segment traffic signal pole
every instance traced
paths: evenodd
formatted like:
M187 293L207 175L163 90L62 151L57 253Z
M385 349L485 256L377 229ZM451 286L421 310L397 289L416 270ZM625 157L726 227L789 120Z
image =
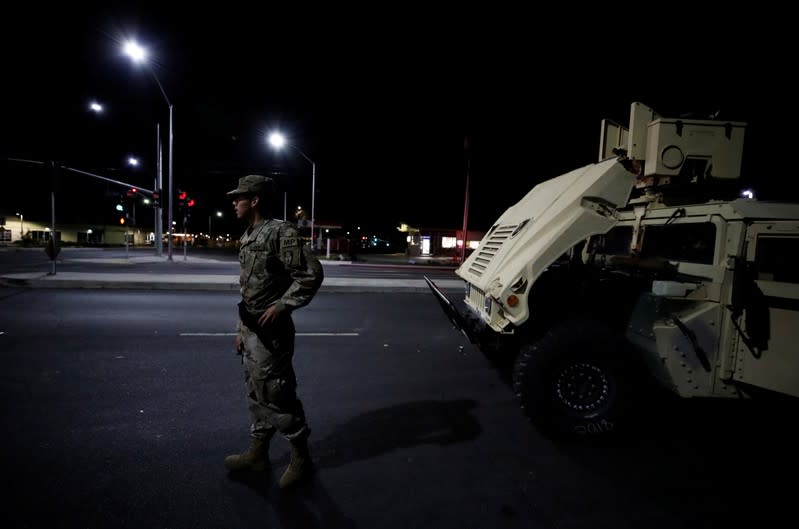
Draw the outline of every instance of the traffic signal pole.
M184 261L187 260L187 241L188 219L190 215L191 208L195 205L195 201L193 198L189 198L187 192L179 189L177 194L178 198L178 209L183 215L183 225L182 229L183 235L183 239Z

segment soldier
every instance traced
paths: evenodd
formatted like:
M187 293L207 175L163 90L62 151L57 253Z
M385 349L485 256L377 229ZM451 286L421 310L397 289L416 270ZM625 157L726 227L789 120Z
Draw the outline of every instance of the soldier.
M244 470L263 471L269 467L268 448L271 439L277 431L291 443L290 463L278 482L281 488L291 487L314 473L307 442L310 430L306 422L303 406L296 393L296 378L292 363L295 333L291 312L308 304L321 286L323 279L323 270L319 261L302 241L295 226L287 222L270 218L267 209L267 199L273 191L273 179L258 175L249 175L239 179L238 187L226 194L232 198L237 218L246 220L249 226L241 238L239 251L241 299L237 326L236 349L242 356L251 422L250 445L244 453L226 456L225 467L232 471Z

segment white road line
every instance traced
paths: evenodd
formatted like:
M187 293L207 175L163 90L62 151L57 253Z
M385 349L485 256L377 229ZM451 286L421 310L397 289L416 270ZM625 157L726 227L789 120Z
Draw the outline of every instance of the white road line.
M296 333L297 336L359 336L359 333L353 332L341 332L337 333Z
M336 332L332 333L296 333L296 336L359 336L359 333L355 332ZM179 333L179 336L186 337L200 337L223 336L236 336L237 333L192 333L186 332L184 333Z

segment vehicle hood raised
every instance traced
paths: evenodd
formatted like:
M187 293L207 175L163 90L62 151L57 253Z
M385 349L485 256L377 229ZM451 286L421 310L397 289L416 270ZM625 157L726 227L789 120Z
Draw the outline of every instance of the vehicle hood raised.
M591 235L605 233L616 224L615 209L626 204L635 181L634 175L615 159L608 160L586 166L538 184L517 203L506 210L481 241L479 246L456 271L457 275L499 301L505 299L511 286L515 284L514 293L519 294L519 285L524 284L523 296L544 270L573 246ZM508 320L518 324L527 319L527 302L512 309L506 307Z

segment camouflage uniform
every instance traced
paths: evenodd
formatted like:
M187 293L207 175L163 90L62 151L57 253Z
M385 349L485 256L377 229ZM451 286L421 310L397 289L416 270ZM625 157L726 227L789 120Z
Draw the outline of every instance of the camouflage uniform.
M268 440L277 431L290 440L307 435L308 429L302 404L296 394L296 378L292 363L295 329L291 314L292 310L308 305L323 281L323 270L319 261L303 243L295 226L283 221L269 219L251 226L240 239L239 261L241 266L240 285L242 300L239 304L239 321L237 326L243 346L242 354L249 407L252 421L252 437ZM257 325L258 319L271 304L283 304L285 309L278 318L261 327Z

